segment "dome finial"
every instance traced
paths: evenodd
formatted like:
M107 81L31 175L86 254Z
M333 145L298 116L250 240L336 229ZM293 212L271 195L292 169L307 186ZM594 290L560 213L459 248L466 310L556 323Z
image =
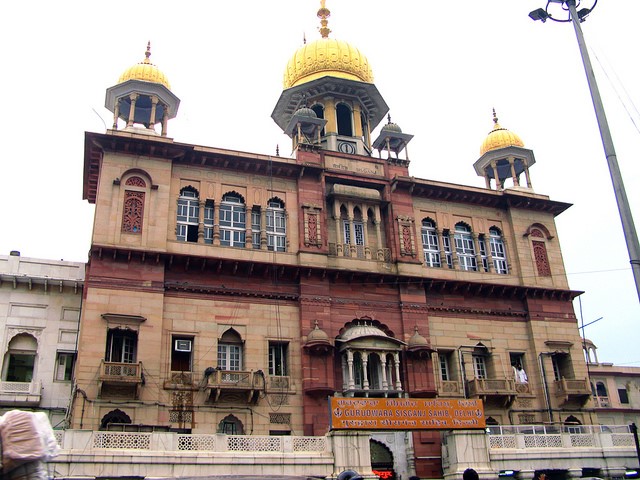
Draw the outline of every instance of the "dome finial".
M388 124L391 124L392 123L391 120L390 112L387 116L388 122Z
M328 38L328 36L331 31L327 26L329 21L327 20L330 15L330 11L326 8L325 3L326 0L320 0L321 6L317 13L317 17L321 19L321 26L319 30L322 38Z
M498 125L498 119L495 108L492 109L493 113L493 120L494 124Z
M148 41L146 50L145 54L145 58L144 63L150 64L150 58L151 54L150 49L150 41Z

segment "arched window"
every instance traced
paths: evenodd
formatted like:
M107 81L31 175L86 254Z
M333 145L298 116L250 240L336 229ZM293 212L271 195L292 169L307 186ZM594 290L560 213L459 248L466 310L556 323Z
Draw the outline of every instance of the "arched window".
M340 103L336 105L336 113L337 121L338 135L347 136L353 136L353 131L352 114L351 109L345 103Z
M36 338L26 332L13 337L9 343L6 359L4 376L4 380L8 382L22 382L27 383L32 381L34 377L35 362L38 345Z
M125 181L125 187L123 206L122 223L121 232L126 233L139 234L142 232L145 197L145 191L147 184L143 178L134 175L129 177Z
M269 200L266 214L267 228L267 240L268 250L282 252L286 251L286 215L284 207L284 202L274 197L273 199Z
M231 327L222 335L218 343L218 351L217 360L219 369L228 372L240 371L242 368L242 339L238 332ZM222 380L226 382L237 382L239 378L238 374L226 373L222 375Z
M228 415L220 422L218 426L217 433L229 435L244 435L244 430L242 422L238 418L233 415Z
M474 242L470 227L461 222L455 225L454 240L456 251L461 269L469 271L478 271Z
M361 127L363 135L363 140L365 144L365 145L370 146L369 127L368 119L364 113L365 112L361 112L360 119L361 123Z
M244 199L238 194L234 192L225 194L220 205L220 244L224 246L245 247L245 242L246 229L245 222L245 208Z
M102 419L100 426L100 430L109 430L109 424L131 424L132 422L130 417L124 412L119 409L115 409L106 414Z
M439 242L435 222L429 218L427 218L422 221L422 241L425 260L425 265L432 267L441 267Z
M539 276L550 277L552 274L546 246L546 240L553 238L549 234L548 230L543 225L535 224L528 229L527 233L530 238L533 251L534 259L536 266L537 272Z
M180 196L178 200L177 219L177 225L176 232L178 241L183 241L196 243L198 238L199 204L198 191L194 188L189 186L183 188L180 192Z
M324 107L320 104L314 104L311 108L316 114L317 118L322 119L324 119ZM324 126L321 132L321 136L325 136L325 131Z
M489 230L489 239L491 255L492 256L494 269L496 274L508 274L508 267L504 242L500 230L496 227L491 227Z

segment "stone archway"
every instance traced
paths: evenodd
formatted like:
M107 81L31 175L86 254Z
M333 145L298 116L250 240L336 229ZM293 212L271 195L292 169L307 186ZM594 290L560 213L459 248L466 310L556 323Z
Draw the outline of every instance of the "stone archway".
M132 422L130 417L124 412L119 409L115 409L103 416L100 426L100 430L109 430L109 424L131 424Z
M370 451L372 470L380 479L387 480L396 480L396 474L394 468L394 463L393 454L389 448L381 442L371 439L370 442Z

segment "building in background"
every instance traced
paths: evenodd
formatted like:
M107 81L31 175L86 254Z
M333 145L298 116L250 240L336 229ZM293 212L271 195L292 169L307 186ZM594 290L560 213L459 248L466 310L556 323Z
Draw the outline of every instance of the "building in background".
M570 206L535 192L530 171L536 160L519 136L500 126L494 111L493 128L481 144L480 156L468 162L485 181L485 187L464 186L410 176L407 147L412 138L388 117L389 108L373 82L372 68L358 47L329 37L328 12L322 1L320 39L300 46L286 66L284 88L271 117L293 141L292 158L180 143L168 136L168 120L177 114L179 99L172 93L166 76L151 62L149 46L144 60L124 72L117 84L107 90L106 105L113 113L113 129L85 135L84 198L96 206L82 314L71 427L97 430L269 436L322 436L328 433L327 396L406 398L480 398L490 426L549 425L561 432L597 422L572 301L577 294L568 285L554 219ZM450 442L442 454L440 431L390 431L370 434L372 469L425 478L456 477L467 467ZM574 471L583 459L556 458L554 470ZM525 478L537 476L530 461Z
M0 327L2 352L0 386L0 414L13 409L23 409L46 412L54 428L63 428L71 394L73 369L76 357L76 344L84 281L85 263L49 260L20 257L19 251L14 251L9 255L0 255Z
M621 425L640 424L640 367L615 365L611 363L599 362L596 352L597 348L590 340L585 339L583 343L593 397L593 405L596 410L599 423L606 425Z

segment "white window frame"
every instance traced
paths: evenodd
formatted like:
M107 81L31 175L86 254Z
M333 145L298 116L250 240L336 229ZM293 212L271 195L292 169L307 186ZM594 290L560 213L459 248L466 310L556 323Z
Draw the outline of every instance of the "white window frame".
M218 366L221 370L228 371L240 371L242 368L242 346L238 344L218 343L218 354L217 356Z
M449 269L453 269L453 255L451 245L451 239L448 231L443 234L443 248L445 252L446 260L447 265Z
M423 250L425 261L425 265L431 267L441 267L439 243L437 232L435 227L435 223L430 220L423 220L422 225L422 238Z
M254 249L261 249L261 211L255 208L251 210L252 241L252 245Z
M478 379L487 379L486 357L479 355L473 355L472 358L473 359L474 377Z
M509 273L505 245L501 234L497 228L493 227L489 229L489 239L492 259L495 273L505 275Z
M478 271L475 247L474 241L470 227L463 224L457 224L455 228L454 237L454 241L460 267L461 270L470 271Z
M268 374L271 376L289 376L288 354L289 346L288 342L269 342L268 361Z
M128 330L110 329L107 336L107 355L104 361L116 363L126 363L131 364L136 363L137 347L137 334ZM120 349L120 355L116 357L117 347Z
M269 200L266 213L267 233L267 242L268 250L279 252L283 252L286 251L286 213L282 202L274 200Z
M188 237L189 226L195 226L197 230L199 219L199 201L197 193L190 189L184 188L182 191L178 200L177 213L177 221L176 232L177 240L186 242Z
M442 381L450 381L451 377L449 365L449 354L446 352L439 352L438 355L440 371L440 377Z
M238 247L245 247L246 223L246 210L245 205L240 197L234 194L225 194L220 205L219 215L220 235L220 243L223 246Z
M73 376L75 361L76 354L69 352L57 352L54 376L54 381L67 382L72 380ZM67 373L69 378L67 378Z

